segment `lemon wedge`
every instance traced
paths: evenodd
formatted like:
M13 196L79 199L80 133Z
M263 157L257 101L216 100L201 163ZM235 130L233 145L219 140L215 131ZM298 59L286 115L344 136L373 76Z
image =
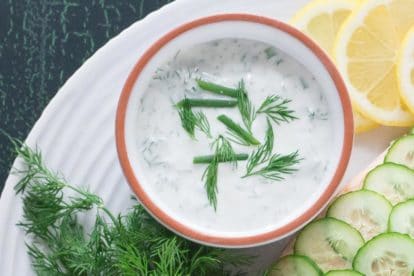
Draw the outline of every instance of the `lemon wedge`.
M332 57L334 48L334 43L339 30L342 24L348 17L355 8L359 5L359 1L355 0L317 0L311 2L296 13L291 21L292 24L312 38L316 42ZM370 120L364 117L354 109L354 118L356 131L357 133L370 130L376 127L378 125Z
M414 25L407 34L402 42L397 65L397 70L398 82L400 90L400 94L404 102L413 114L414 112Z
M366 0L348 18L342 26L335 41L334 52L336 63L347 85L354 106L366 117L380 124L391 126L411 126L414 122L414 117L402 101L399 95L397 72L398 49L407 31L414 23L414 0Z

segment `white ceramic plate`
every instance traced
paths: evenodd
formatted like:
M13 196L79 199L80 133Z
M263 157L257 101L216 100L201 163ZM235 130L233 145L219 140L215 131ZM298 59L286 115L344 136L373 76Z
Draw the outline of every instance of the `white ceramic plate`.
M247 12L276 18L286 22L297 9L306 4L306 0L285 1L279 0L178 0L134 24L109 42L92 56L65 84L50 103L32 130L26 142L32 146L37 146L42 152L47 165L62 174L72 184L86 186L93 192L99 194L114 213L124 211L132 204L127 199L132 194L122 174L117 158L114 137L114 123L117 101L124 82L129 72L138 58L149 45L172 28L197 17L226 12ZM8 179L0 201L0 275L33 275L30 260L26 253L24 233L15 225L19 220L22 213L20 200L14 195L13 188L17 179L12 174ZM348 180L384 149L393 138L404 131L381 128L370 133L359 136L356 140L352 159L343 183ZM286 241L247 250L261 256L256 264L250 268L252 272L259 267L266 267L278 256Z

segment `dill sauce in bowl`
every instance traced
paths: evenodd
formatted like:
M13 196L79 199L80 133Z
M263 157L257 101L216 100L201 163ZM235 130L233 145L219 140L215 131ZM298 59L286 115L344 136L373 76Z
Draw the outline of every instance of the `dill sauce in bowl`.
M125 84L118 106L116 125L117 149L122 168L132 189L145 208L161 223L171 230L196 242L222 247L248 247L276 241L296 231L319 213L334 194L345 171L352 147L353 129L351 108L345 87L338 73L323 51L304 35L286 24L259 16L240 14L228 14L203 18L178 27L155 43L138 61Z

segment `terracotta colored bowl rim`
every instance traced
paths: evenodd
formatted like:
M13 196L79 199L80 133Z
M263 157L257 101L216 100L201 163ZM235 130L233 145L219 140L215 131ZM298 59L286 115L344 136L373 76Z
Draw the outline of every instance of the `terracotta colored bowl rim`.
M154 217L168 228L192 240L211 245L227 247L245 247L268 243L284 237L296 230L317 215L323 208L334 194L339 185L348 164L351 152L354 132L352 110L346 87L338 71L325 52L303 33L288 25L279 21L265 17L247 14L222 14L202 18L190 22L176 28L154 43L141 57L132 70L123 88L119 101L116 117L116 145L121 166L130 186L143 205ZM280 228L260 234L242 237L225 237L209 235L196 231L179 222L159 208L151 199L141 186L133 171L127 152L125 137L125 124L127 105L137 79L144 68L151 59L164 45L168 44L171 40L192 29L205 25L225 21L241 21L261 24L275 28L301 41L318 58L330 75L337 89L343 110L344 128L343 144L339 164L331 181L322 194L312 206L295 219Z

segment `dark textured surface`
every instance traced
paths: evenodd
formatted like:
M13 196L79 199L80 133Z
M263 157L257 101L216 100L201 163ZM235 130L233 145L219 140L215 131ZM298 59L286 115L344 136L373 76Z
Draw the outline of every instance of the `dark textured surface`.
M111 38L128 26L171 0L87 0L0 0L0 129L16 138L24 139L49 101L63 84L84 61ZM14 158L8 138L0 134L0 192L3 187Z

